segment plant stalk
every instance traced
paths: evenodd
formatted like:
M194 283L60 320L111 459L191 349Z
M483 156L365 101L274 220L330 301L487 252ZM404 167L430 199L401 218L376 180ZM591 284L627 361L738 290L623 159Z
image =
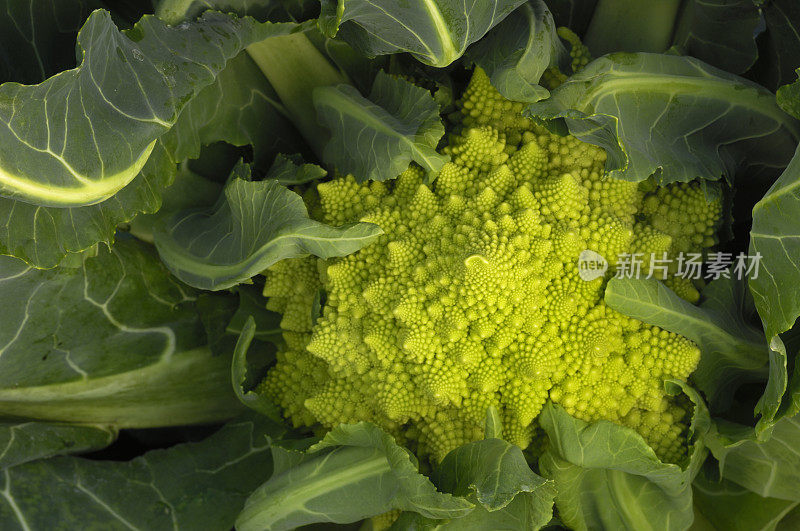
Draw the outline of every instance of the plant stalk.
M346 75L334 67L331 63L311 42L304 33L297 33L273 37L246 47L248 53L264 74L275 90L294 124L319 158L329 138L329 133L319 125L313 101L313 91L318 87L335 85L350 82Z
M629 52L651 52L660 53L666 51L672 43L677 18L683 0L600 0L597 5L585 37L584 42L595 57L616 51Z

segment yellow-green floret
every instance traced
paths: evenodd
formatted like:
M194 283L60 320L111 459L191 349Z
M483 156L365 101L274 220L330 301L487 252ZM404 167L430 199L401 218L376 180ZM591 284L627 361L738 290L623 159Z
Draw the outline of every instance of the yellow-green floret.
M558 36L565 42L569 49L570 62L569 67L572 72L561 72L558 67L552 66L545 71L539 83L551 90L562 84L571 73L576 73L583 69L592 59L589 49L583 44L578 36L571 29L564 27L558 27L557 32Z
M413 165L394 182L358 184L351 175L320 184L314 213L331 225L361 220L379 225L385 233L374 243L347 257L325 260L309 257L282 261L265 272L270 308L282 312L286 344L260 389L283 407L295 424L332 427L341 422L373 421L430 459L438 460L455 447L480 438L487 408L495 405L502 414L504 437L525 449L532 441L539 412L549 399L572 415L588 421L607 419L638 430L664 460L678 462L685 453L686 411L663 391L665 379L686 379L698 364L699 349L688 339L619 314L602 302L605 285L621 253L699 251L713 244L714 205L706 205L710 214L675 231L671 218L685 206L697 210L699 185L683 184L647 193L635 183L604 179L604 151L573 138L555 136L517 116L517 104L503 100L478 70L461 102L464 125L443 150L452 157L432 185L423 184L423 171ZM607 275L588 281L580 276L578 257L587 248L605 257L612 264ZM321 315L312 323L312 306L320 289L326 294Z

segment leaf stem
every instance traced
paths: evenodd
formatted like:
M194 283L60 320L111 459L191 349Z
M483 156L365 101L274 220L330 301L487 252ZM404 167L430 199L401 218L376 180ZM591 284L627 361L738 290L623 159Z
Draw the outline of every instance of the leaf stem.
M683 0L660 0L654 1L632 0L600 0L595 10L584 40L593 55L598 56L617 51L628 52L664 52L671 45L677 18Z
M350 82L346 75L336 69L326 57L315 47L303 32L269 38L247 47L248 53L264 74L277 93L295 125L314 151L320 157L329 136L326 130L319 125L312 97L314 89L321 86L330 86Z

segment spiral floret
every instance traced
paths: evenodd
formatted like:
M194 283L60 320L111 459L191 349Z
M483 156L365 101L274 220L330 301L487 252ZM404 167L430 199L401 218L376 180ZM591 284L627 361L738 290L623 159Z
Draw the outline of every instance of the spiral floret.
M542 407L548 401L561 405L571 415L589 421L606 419L638 430L664 461L678 462L686 452L686 413L664 390L665 379L686 379L699 363L699 348L688 339L619 314L604 303L602 296L617 254L645 250L703 249L714 242L711 231L719 210L711 210L697 222L674 231L662 206L700 210L698 184L678 184L646 196L635 184L604 179L605 152L571 137L554 136L522 119L513 118L514 102L505 102L478 70L461 103L465 126L444 151L452 156L432 186L424 183L423 170L413 166L391 183L359 183L350 175L318 185L318 211L322 220L333 223L364 221L379 225L384 231L377 241L350 256L325 260L308 257L284 261L265 271L270 307L283 312L286 346L259 389L280 405L297 425L332 427L342 422L372 421L436 462L459 445L481 438L486 409L494 405L501 413L505 438L524 448L531 444ZM607 275L588 281L580 277L577 257L588 248L608 258L612 265ZM314 296L321 289L326 296L320 317L312 323Z

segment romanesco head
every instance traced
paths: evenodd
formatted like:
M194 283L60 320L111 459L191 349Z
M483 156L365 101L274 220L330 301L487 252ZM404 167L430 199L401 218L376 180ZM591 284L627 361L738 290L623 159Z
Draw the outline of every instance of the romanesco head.
M604 179L605 152L571 137L556 137L519 116L520 105L503 100L479 69L462 100L463 126L444 151L452 157L432 185L424 184L423 171L413 165L392 183L357 183L351 175L318 185L315 210L322 221L335 224L361 220L379 225L385 233L374 243L352 255L333 259L299 258L280 262L265 272L270 308L283 312L286 346L260 388L282 406L296 424L332 427L341 422L372 421L435 461L457 446L481 438L486 408L496 406L503 417L504 438L524 448L532 442L538 414L548 399L586 421L607 419L638 430L664 460L678 461L685 450L685 411L663 391L665 379L686 379L698 364L699 348L685 338L619 314L603 303L606 276L587 281L579 275L578 255L587 248L601 254L613 264L620 253L698 251L714 243L712 230L720 213L716 205L702 205L697 184L681 184L647 194L635 183ZM695 223L676 226L670 221L686 207L697 213L705 206L706 217L694 215ZM322 315L312 324L313 298L321 288L327 294Z

